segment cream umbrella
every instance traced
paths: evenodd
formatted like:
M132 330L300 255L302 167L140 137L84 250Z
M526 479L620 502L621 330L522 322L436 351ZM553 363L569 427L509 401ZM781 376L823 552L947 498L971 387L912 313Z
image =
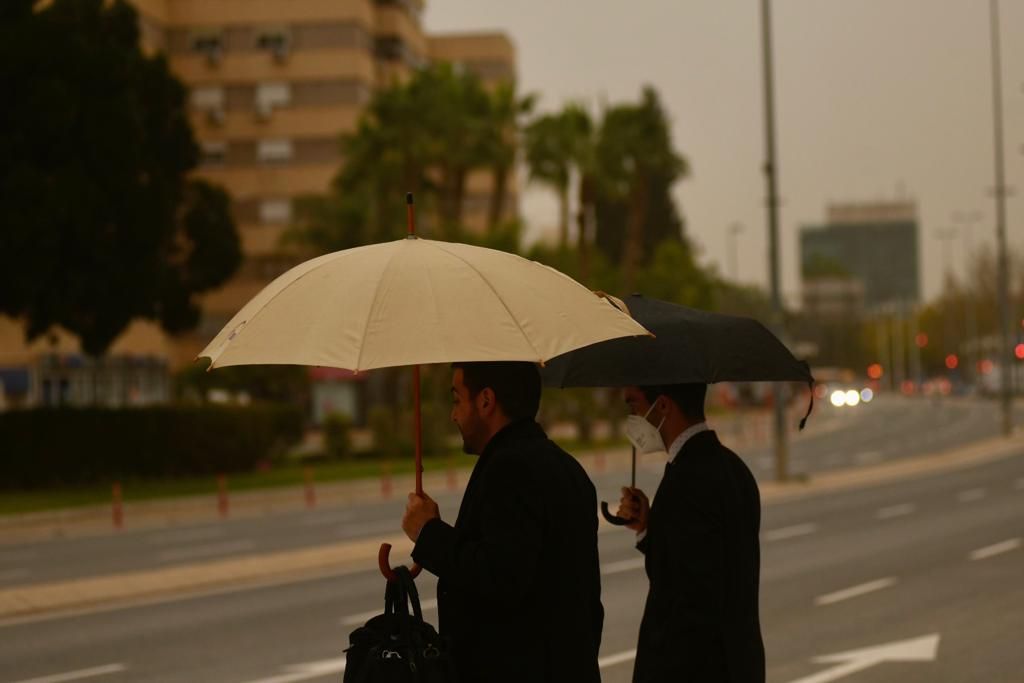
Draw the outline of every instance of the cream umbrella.
M463 361L527 361L539 363L584 346L616 338L649 334L642 326L569 277L549 267L506 252L469 245L416 238L411 195L407 197L410 234L406 239L333 252L300 264L274 280L241 309L199 355L211 360L211 368L245 364L293 364L337 367L357 372L377 368L413 365L416 414L416 491L422 493L422 474L419 402L419 365Z

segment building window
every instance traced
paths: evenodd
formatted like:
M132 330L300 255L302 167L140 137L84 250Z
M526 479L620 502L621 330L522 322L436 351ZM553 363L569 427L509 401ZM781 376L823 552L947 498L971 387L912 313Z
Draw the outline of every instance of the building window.
M192 89L191 96L192 105L197 109L208 111L214 109L223 109L225 100L224 88L217 86L206 86Z
M189 35L189 46L192 51L204 55L208 63L212 66L219 64L223 55L223 37L220 29L208 30L196 31Z
M268 224L290 224L292 217L292 207L290 199L269 199L261 202L259 208L259 218L261 223Z
M290 161L293 157L293 145L291 139L269 139L260 141L258 146L257 155L258 160L262 162L272 163Z
M291 46L290 34L287 28L281 27L268 27L258 31L256 35L256 45L257 49L269 52L273 56L276 61L283 62L288 58Z
M263 83L258 86L255 93L255 106L258 117L265 120L269 118L275 108L291 105L292 98L291 88L288 82L272 82L270 83Z
M223 141L204 141L201 146L201 154L202 152L201 164L208 166L217 166L222 165L226 162L228 147L227 143Z

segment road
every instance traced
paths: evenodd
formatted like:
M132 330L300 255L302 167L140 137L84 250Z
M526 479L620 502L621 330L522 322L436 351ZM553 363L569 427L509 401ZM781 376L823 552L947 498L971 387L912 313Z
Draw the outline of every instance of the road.
M1024 628L1024 446L1017 456L964 470L768 505L763 520L762 623L767 645L769 680L775 683L826 683L834 681L1024 682L1024 652L1019 645ZM0 627L0 683L47 683L70 680L119 681L200 681L241 683L338 680L347 633L381 607L382 581L374 570L361 573L240 590L75 616L9 623ZM327 510L221 525L233 529L215 537L204 527L141 533L129 539L150 565L171 548L181 552L165 562L192 561L203 548L251 537L250 553L264 548L261 521L269 538L290 535L296 544L314 543L324 532L334 541L338 534L373 533L368 526L395 513L398 502L341 510ZM613 530L602 534L603 596L607 617L602 652L604 681L628 681L646 584L629 532ZM862 448L895 417L883 406L874 417L867 412L832 432L829 445L849 451ZM18 566L37 566L27 554L53 561L50 548L74 546L55 543L0 547L0 576ZM118 552L126 538L84 540ZM433 582L425 575L419 582L428 607L434 592ZM655 474L642 468L639 485L653 488ZM444 515L451 516L457 500L449 495L443 502ZM79 561L86 548L64 554L66 562ZM8 577L8 581L40 580L35 576Z

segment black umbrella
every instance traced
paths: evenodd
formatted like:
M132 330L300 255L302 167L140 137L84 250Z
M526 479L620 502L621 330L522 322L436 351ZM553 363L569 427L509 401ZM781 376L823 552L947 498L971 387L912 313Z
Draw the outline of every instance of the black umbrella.
M541 370L544 385L552 387L612 387L664 385L682 383L713 383L725 381L790 381L805 382L813 388L814 381L807 363L795 358L780 340L762 324L754 319L703 311L634 294L624 300L608 297L609 302L627 312L655 336L616 339L581 348L552 359ZM813 390L809 407L799 426L803 428L813 406ZM605 503L601 504L606 517L613 521ZM635 452L634 448L633 484L635 488ZM628 521L614 518L620 524Z

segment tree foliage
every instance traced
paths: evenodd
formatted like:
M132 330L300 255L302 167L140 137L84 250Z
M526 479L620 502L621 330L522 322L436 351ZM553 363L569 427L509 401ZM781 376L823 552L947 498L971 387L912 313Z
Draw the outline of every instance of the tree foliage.
M185 176L197 164L198 152L186 114L186 90L171 74L163 56L146 56L140 50L137 12L124 0L56 0L41 7L29 0L4 2L0 23L0 78L8 97L0 111L0 251L5 257L5 267L0 273L0 312L27 319L27 336L32 339L58 325L79 336L87 354L101 355L134 317L156 319L166 330L176 333L194 326L199 319L195 295L222 283L240 263L240 247L224 191Z

